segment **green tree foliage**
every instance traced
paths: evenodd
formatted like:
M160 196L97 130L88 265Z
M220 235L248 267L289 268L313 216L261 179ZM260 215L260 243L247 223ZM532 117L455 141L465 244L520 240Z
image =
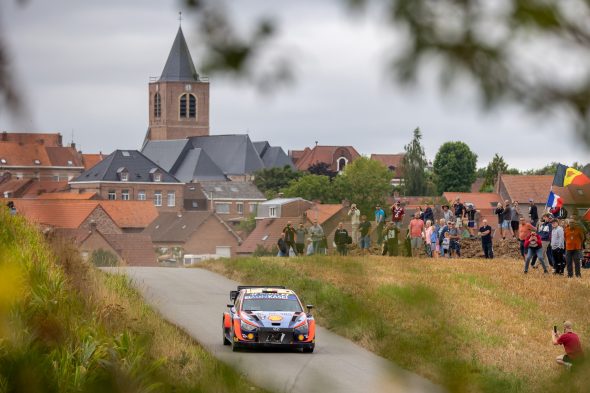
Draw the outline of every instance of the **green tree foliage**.
M238 224L238 229L244 232L246 236L247 235L249 234L255 229L256 225L255 213L252 213Z
M262 192L266 195L272 194L276 195L280 190L288 186L291 181L302 176L303 174L297 171L292 170L290 166L285 166L282 168L273 168L265 169L255 172L254 177L254 183L258 188Z
M117 266L118 262L117 256L110 252L106 250L102 249L98 249L93 251L90 259L93 265L99 267Z
M497 180L500 173L507 173L508 169L508 164L504 161L503 157L496 153L491 161L485 169L484 174L485 180L480 190L488 189L494 186Z
M312 201L318 200L322 203L337 203L339 201L334 190L334 185L328 176L308 174L292 181L289 186L282 190L285 196L290 197L300 197Z
M414 130L412 141L404 147L405 153L403 160L405 193L408 195L425 195L427 191L427 177L425 173L427 161L424 149L421 143L422 136L419 127Z
M362 214L370 215L377 204L384 204L386 196L391 192L391 187L390 183L391 175L390 171L380 162L363 157L361 157L346 166L344 171L334 181L335 189L341 199L345 199L357 204Z
M476 169L477 155L473 153L465 143L461 142L446 142L440 148L435 157L434 166L435 183L439 193L450 191L461 192L468 192L476 178Z
M541 168L537 169L531 169L526 171L525 174L528 175L553 175L556 173L557 167L560 164L557 162L553 162ZM570 166L577 170L582 171L584 167L584 165L580 163L576 162L570 165Z

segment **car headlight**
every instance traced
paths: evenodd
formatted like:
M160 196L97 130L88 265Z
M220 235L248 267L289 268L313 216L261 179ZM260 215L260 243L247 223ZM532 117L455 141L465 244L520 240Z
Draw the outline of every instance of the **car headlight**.
M241 320L240 322L240 326L242 331L251 332L257 329L257 327L249 324Z

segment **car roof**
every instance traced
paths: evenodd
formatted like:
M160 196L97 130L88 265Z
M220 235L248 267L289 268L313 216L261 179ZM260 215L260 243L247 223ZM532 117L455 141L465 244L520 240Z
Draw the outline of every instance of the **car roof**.
M273 288L246 288L242 290L242 291L247 294L260 293L270 293L287 294L291 294L295 295L295 292L289 289Z

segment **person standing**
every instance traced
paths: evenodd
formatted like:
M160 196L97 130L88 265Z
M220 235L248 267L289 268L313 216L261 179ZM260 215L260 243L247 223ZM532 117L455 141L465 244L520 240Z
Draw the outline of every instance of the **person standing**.
M574 273L574 266L575 268L575 273L576 277L581 277L580 267L582 255L582 247L584 240L584 235L581 228L571 219L566 220L566 227L564 233L566 255L565 253L568 278L572 278Z
M539 219L537 207L535 204L533 199L529 199L529 215L531 224L536 227Z
M517 229L518 236L520 247L520 252L524 261L526 258L527 250L525 244L526 241L530 236L532 230L537 230L530 224L525 221L524 217L519 218L519 225ZM534 265L536 259L532 261Z
M481 238L483 252L486 259L493 259L493 254L492 229L488 224L487 218L482 220L482 225L479 229L478 233Z
M389 222L386 227L384 231L384 245L382 255L388 254L390 256L397 256L399 252L399 244L398 240L399 236L399 229L395 226L394 222Z
M296 232L293 226L292 225L291 221L288 221L286 226L283 230L284 235L285 233L284 239L287 246L287 250L289 251L291 249L297 254L295 242Z
M447 205L443 205L442 208L444 221L447 223L452 220L454 219L453 214L450 210L449 206Z
M377 236L377 243L380 247L381 246L383 242L383 233L385 218L385 214L384 210L379 206L381 205L377 205L375 209L375 217Z
M511 230L511 225L512 209L509 200L506 200L504 204L503 219L504 237L508 233L512 233L513 237L513 239L518 239L517 235L518 234Z
M352 241L354 244L358 244L359 238L359 230L360 218L361 214L359 210L357 208L356 204L353 203L347 215L351 217L351 226L352 228L351 233L352 237Z
M439 251L437 238L438 232L436 226L433 226L431 220L426 220L424 233L425 233L426 250L428 251L429 256L434 258L438 258L438 251Z
M553 218L551 225L552 225L551 242L550 246L553 258L554 275L555 274L563 275L565 267L564 252L565 245L564 234L563 228L559 224L559 220Z
M280 236L277 242L278 250L278 255L276 256L283 257L288 257L289 255L289 250L287 246L287 244L285 240L285 234L283 231Z
M322 228L318 223L317 218L313 223L312 227L310 227L309 232L312 242L313 250L315 254L320 253L321 244L324 238L324 232Z
M476 216L478 212L473 204L469 204L466 212L467 222L468 220L467 225L471 240L475 238L475 229L477 225L476 218Z
M305 228L303 223L300 223L296 231L295 245L297 254L302 256L306 254L304 254L305 244L305 239L307 234L307 230Z
M565 321L563 324L564 333L559 336L555 329L552 332L552 341L553 345L563 345L566 353L557 357L556 362L560 365L570 368L574 365L583 360L584 355L579 336L573 332L573 324L569 321Z
M361 216L361 221L359 225L360 237L360 242L359 242L361 250L363 253L370 248L370 235L371 223L366 219L368 218L364 215Z
M545 274L549 272L548 271L544 259L543 254L542 243L539 235L537 234L535 229L532 229L529 236L525 241L524 246L527 251L524 268L524 274L528 273L529 263L535 253L543 268Z
M397 228L401 230L404 214L405 216L405 211L403 207L402 208L401 203L399 200L391 207L392 215L392 221Z
M434 223L434 215L432 207L431 208L430 203L426 203L425 205L424 216L424 222L428 221L429 220L432 222L430 223Z
M449 257L452 257L453 253L458 259L461 255L461 249L459 240L460 238L460 229L456 228L456 224L450 221L449 228L449 232L448 230L450 240L449 245Z
M419 251L423 248L424 230L424 221L420 219L420 212L414 212L414 218L410 221L409 226L409 231L411 247L411 253L413 257L417 257L419 255Z
M441 256L442 254L442 250L440 246L442 246L442 243L445 236L445 233L449 231L449 227L448 224L452 221L447 221L443 218L442 217L439 221L438 232L438 237L437 235L439 246L440 251L441 249Z
M500 235L504 241L505 238L504 233L504 226L503 228L504 219L503 215L504 209L502 202L498 202L496 206L496 208L494 212L498 217L498 226L500 230Z
M518 201L513 201L511 212L510 222L512 231L515 237L516 238L519 232L519 226L521 216L519 208Z
M541 220L538 226L538 233L541 238L544 250L545 250L548 262L550 266L554 268L554 264L553 257L551 249L551 242L552 226L551 222L552 218L548 212L541 217Z
M335 232L334 237L334 242L338 251L339 255L343 256L347 255L347 251L348 237L349 237L348 232L343 226L343 222L340 222Z
M457 197L454 204L453 205L454 214L456 219L456 223L455 228L461 228L463 224L463 221L466 217L466 210L465 206L461 201L459 197Z

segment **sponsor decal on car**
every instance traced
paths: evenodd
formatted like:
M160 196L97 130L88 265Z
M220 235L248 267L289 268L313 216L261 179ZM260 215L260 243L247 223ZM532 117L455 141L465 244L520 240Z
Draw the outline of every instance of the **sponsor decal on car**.
M283 300L296 299L296 296L294 295L275 293L253 293L251 294L247 294L244 296L244 300L255 299L276 299Z

